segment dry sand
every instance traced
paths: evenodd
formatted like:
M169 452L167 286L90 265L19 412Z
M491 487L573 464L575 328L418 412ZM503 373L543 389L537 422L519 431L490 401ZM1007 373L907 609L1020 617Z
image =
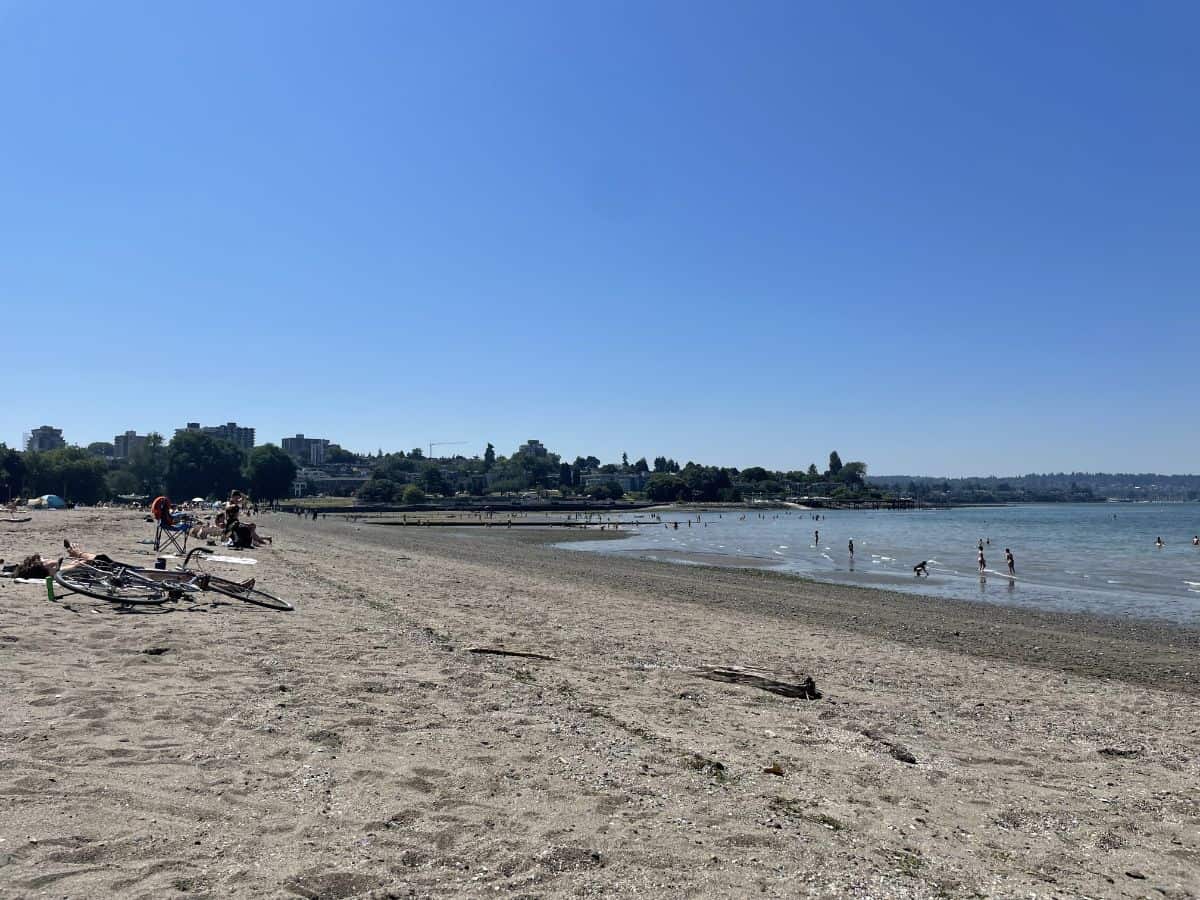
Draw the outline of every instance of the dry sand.
M1199 641L1196 631L961 604L816 584L762 573L696 569L555 550L542 534L494 529L409 528L265 515L259 529L277 537L253 568L213 565L214 572L245 578L296 602L297 612L283 615L233 602L167 613L130 614L82 597L50 605L41 586L0 583L0 897L522 896L1193 897L1200 891ZM149 526L129 512L38 512L29 524L0 526L0 557L53 552L63 537L122 558L146 557ZM732 663L811 673L824 697L809 702L694 677L694 666ZM472 655L475 644L541 652L554 661Z

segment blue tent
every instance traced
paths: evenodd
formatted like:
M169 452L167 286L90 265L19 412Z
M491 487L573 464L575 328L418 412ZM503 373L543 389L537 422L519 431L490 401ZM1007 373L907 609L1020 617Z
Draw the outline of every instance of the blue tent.
M28 506L35 508L66 509L67 503L58 495L48 494L29 501Z

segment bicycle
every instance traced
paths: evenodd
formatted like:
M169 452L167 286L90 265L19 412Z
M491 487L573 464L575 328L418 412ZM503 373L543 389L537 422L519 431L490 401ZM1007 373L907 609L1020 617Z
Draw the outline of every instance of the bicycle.
M251 604L278 611L295 611L290 603L255 587L253 579L246 582L236 582L189 568L194 554L210 554L214 551L198 547L189 551L182 565L170 570L146 568L110 560L95 560L76 563L64 569L60 567L54 575L55 582L69 591L125 606L158 605L184 599L204 591L211 591Z

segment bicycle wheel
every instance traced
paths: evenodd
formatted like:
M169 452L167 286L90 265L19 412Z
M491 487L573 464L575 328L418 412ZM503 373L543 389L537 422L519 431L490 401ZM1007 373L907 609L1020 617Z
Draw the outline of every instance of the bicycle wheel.
M115 603L133 605L156 605L164 603L171 598L171 593L160 585L141 582L125 576L120 570L109 571L83 567L57 571L54 575L55 582L69 591Z
M294 607L286 601L258 589L244 587L222 579L212 578L209 583L208 588L223 595L249 603L278 611L294 611Z

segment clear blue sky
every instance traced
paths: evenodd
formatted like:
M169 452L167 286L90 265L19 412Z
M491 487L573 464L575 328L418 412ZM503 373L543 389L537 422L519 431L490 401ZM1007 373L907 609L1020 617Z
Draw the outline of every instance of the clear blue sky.
M836 449L879 473L976 474L1071 469L1199 471L1200 89L1200 6L1192 2L965 3L451 2L0 2L0 306L6 335L0 361L0 441L49 422L83 445L129 428L167 432L189 420L255 425L261 443L301 431L365 451L460 439L475 453L490 439L505 454L529 436L566 455L665 455L727 465L804 466Z

